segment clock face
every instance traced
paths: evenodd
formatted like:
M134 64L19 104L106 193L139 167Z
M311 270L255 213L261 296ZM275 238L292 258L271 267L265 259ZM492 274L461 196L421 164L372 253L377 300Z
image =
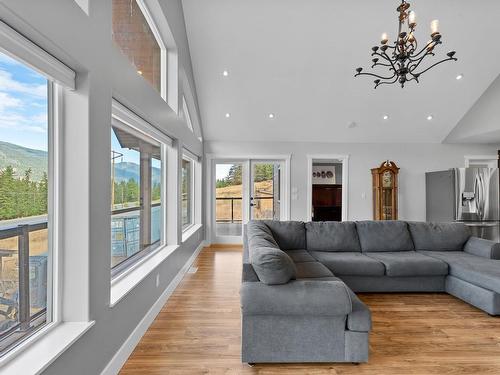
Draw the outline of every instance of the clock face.
M385 171L382 176L382 185L384 188L388 188L392 187L392 179L393 181L392 173L389 171Z

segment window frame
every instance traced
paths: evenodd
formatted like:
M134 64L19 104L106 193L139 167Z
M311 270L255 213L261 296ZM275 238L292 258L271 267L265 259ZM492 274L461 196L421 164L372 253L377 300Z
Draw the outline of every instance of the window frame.
M198 158L187 150L183 148L182 156L181 160L188 161L190 165L190 171L189 175L190 179L189 196L188 215L190 219L189 223L185 225L182 221L182 164L181 167L181 181L180 185L181 187L179 197L180 197L181 217L181 227L182 233L186 232L196 225L195 218L195 214L196 196L195 192L196 186L196 175L195 171L196 167L196 163Z
M167 101L168 97L168 50L164 41L161 33L147 5L145 0L135 0L143 15L150 29L153 34L158 45L160 49L160 95L163 100ZM125 57L132 66L133 64L126 55ZM121 48L117 46L122 53Z
M151 246L139 251L118 264L110 268L110 272L112 281L120 278L131 270L140 265L149 255L153 254L162 249L167 245L166 217L167 213L166 183L167 179L168 153L168 147L172 147L172 140L167 136L158 130L151 124L120 103L116 99L112 99L112 114L110 130L115 127L144 140L147 142L155 142L159 144L161 151L161 229L159 244L155 246ZM111 257L111 240L110 242L109 253ZM112 218L112 213L110 210L110 226Z
M62 172L62 157L63 107L64 89L74 90L76 75L74 71L46 52L0 20L0 51L20 63L37 72L47 80L47 177L48 181L47 214L47 292L46 308L43 313L39 312L30 317L29 322L36 323L23 333L13 331L9 333L5 331L5 337L2 341L6 343L0 354L0 367L10 361L62 323L62 236L61 225L63 212L62 205L62 185L64 176Z

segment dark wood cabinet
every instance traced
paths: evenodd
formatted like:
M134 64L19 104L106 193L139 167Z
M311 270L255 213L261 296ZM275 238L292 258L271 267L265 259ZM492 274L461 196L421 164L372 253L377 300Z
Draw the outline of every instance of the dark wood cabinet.
M313 207L312 217L313 221L342 221L342 185L336 184L322 185L314 183L312 191L312 209Z

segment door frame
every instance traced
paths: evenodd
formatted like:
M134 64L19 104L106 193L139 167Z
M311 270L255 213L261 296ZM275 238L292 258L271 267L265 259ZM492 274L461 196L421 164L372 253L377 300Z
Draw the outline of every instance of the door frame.
M464 157L465 163L465 167L467 168L474 165L474 162L483 162L486 164L492 163L491 168L495 168L498 167L498 155L465 155Z
M291 185L290 172L291 154L276 154L272 155L252 154L228 154L206 153L206 160L206 200L207 204L205 217L206 223L206 240L207 246L210 246L216 238L214 222L215 208L215 190L214 186L215 166L215 161L225 161L247 163L250 167L250 161L269 160L276 160L284 162L281 181L283 185L283 198L280 203L280 212L281 220L290 220L290 183ZM243 237L235 243L234 237L230 236L231 243L242 244ZM250 172L248 167L246 181L246 185L249 185ZM249 213L242 218L244 225L248 221ZM248 195L245 185L243 188L244 194ZM245 204L245 196L242 203ZM224 241L219 243L225 243Z
M349 219L348 212L348 206L349 178L348 180L349 172L348 168L349 166L349 155L347 154L342 155L338 154L307 154L307 204L306 221L312 221L312 173L314 161L318 160L326 161L335 159L341 161L342 165L342 221L346 221Z

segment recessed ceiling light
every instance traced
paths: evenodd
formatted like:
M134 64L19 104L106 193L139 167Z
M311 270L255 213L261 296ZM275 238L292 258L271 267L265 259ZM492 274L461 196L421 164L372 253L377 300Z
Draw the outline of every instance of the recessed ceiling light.
M429 121L433 120L433 115L428 115L427 118L428 122Z
M271 113L267 116L271 119L274 119L275 117L276 116L272 113Z
M230 118L230 113L226 113L225 116L226 118Z
M383 115L383 120L388 120L389 118L389 116L387 115Z
M226 70L224 70L222 74L223 74L224 77L227 77L229 74L230 73Z
M456 80L461 80L463 78L463 74L459 74L456 76Z
M139 75L143 75L143 72L141 70L137 70L137 72Z

